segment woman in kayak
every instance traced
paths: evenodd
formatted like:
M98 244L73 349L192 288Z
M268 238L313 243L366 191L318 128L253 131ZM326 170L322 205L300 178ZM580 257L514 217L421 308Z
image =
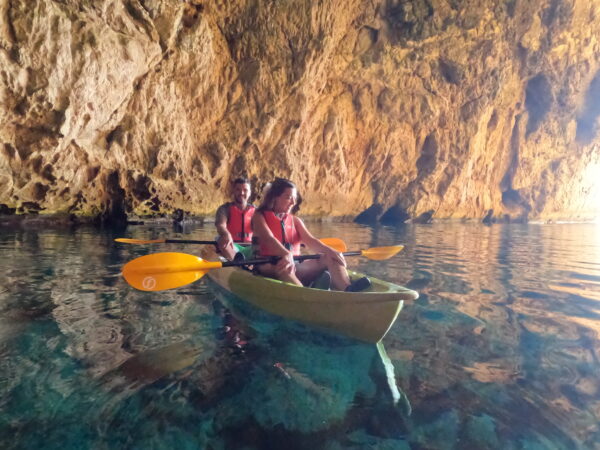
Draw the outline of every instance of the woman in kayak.
M343 255L316 239L308 230L301 219L294 215L299 209L302 199L294 183L285 179L277 178L272 184L266 193L261 204L252 220L252 226L254 234L258 241L258 252L260 256L280 256L279 261L275 264L256 265L260 274L298 285L308 285L326 270L330 273L333 288L340 290L345 290L353 288L346 270L346 263ZM322 255L319 259L295 263L293 257L300 254L300 247L303 243L309 250ZM359 285L365 284L364 279Z

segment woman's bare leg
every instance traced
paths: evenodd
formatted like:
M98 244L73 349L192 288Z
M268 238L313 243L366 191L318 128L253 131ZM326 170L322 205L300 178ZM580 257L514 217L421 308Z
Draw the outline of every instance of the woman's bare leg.
M269 264L265 264L263 265L258 265L258 272L263 276L276 279L293 284L300 286L303 285L294 272L278 271L275 265Z
M306 286L316 279L327 267L322 259L315 260L307 260L302 262L296 266L296 275L301 282Z
M296 275L305 285L317 278L323 270L328 270L331 276L333 288L337 290L344 290L351 284L346 269L346 267L333 260L326 255L322 255L320 259L316 260L308 260L303 262L297 266Z
M332 283L334 289L342 291L346 289L351 283L345 266L335 261L327 255L323 255L321 259L323 259L331 275Z

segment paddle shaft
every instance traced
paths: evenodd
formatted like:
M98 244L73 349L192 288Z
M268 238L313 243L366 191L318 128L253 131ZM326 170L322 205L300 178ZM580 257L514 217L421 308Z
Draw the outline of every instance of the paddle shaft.
M266 258L259 258L250 260L238 261L228 261L222 263L222 267L231 267L248 265L269 264L267 263L276 264L281 257L279 256L273 256ZM316 259L320 259L321 254L312 254L310 255L300 255L294 256L294 260L300 262L305 260ZM350 252L343 252L342 255L347 256L358 256L362 254L362 251L352 251Z
M164 243L171 243L190 244L194 244L217 245L217 241L212 241L190 240L184 240L170 239L166 239L165 238ZM250 245L247 243L242 243L234 242L235 244L244 245ZM318 255L314 255L317 257L313 258L304 258L307 259L318 259ZM304 246L304 244L301 245Z
M165 239L164 242L166 243L170 243L191 244L199 244L212 245L216 245L217 243L216 241L212 241L194 240L187 240L169 239Z
M190 244L194 244L217 245L217 241L213 241L191 240L184 240L170 239L166 239L165 238L164 243L173 243ZM244 245L249 245L249 243L234 242L235 244ZM359 252L356 254L360 254L360 252ZM304 246L304 244L301 245ZM316 258L311 258L314 259Z
M165 239L164 242L167 243L193 244L217 245L217 241L213 241L193 240L187 240L169 239ZM237 242L233 241L235 245L236 244L244 246L245 245L250 245L250 243L246 242Z
M193 282L201 278L210 270L226 267L262 264L276 264L282 256L273 256L241 261L205 261L197 256L183 253L167 252L148 255L137 258L127 263L123 268L123 275L127 282L138 289L146 291L156 291L176 288ZM363 256L372 260L381 261L390 258L403 249L402 245L383 247L376 247L358 251L343 252L343 256ZM320 259L320 254L294 256L295 261L301 261L309 259Z

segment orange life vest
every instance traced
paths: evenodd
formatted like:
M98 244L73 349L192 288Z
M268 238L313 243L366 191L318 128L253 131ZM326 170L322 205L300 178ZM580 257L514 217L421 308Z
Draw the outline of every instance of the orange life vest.
M227 228L235 242L251 243L252 237L251 219L255 211L255 207L249 204L243 212L235 203L231 203L229 207L228 214Z
M294 226L294 215L285 214L281 219L272 211L264 211L263 214L267 225L275 238L285 246L289 244L290 249L294 255L300 255L300 250L301 238ZM271 253L265 244L259 241L259 253L263 256L271 256Z

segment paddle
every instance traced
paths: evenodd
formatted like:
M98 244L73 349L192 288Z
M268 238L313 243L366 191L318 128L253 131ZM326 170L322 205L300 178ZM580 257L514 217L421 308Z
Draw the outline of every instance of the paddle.
M121 238L116 238L115 241L120 243L135 244L145 244L168 243L193 244L202 244L215 245L218 243L215 241L193 240L164 239L146 240L137 239Z
M127 263L123 268L123 276L130 285L137 289L145 291L158 291L180 287L201 279L209 270L226 267L274 263L281 257L272 257L241 261L206 261L197 256L181 253L167 252L148 255L137 258ZM373 260L384 260L390 258L402 250L402 245L395 246L370 248L366 250L344 252L343 256L356 256L361 255ZM293 257L296 261L300 261L320 258L321 255L315 254L313 255L301 255Z
M216 245L217 241L191 240L165 239L146 240L123 238L116 238L115 241L120 243L133 244L144 244L167 243L192 244L197 244ZM327 245L339 252L343 252L347 250L346 244L340 238L324 238L319 240L326 245Z

